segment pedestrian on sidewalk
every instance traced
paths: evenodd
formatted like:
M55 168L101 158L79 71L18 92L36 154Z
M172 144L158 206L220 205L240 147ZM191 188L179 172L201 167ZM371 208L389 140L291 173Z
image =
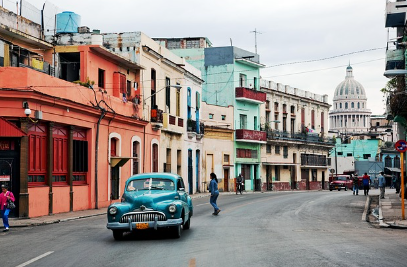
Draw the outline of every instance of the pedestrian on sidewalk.
M369 191L370 183L370 176L366 175L368 174L366 173L365 172L362 178L362 181L364 190L364 194L365 196L368 195Z
M378 184L380 191L380 198L382 199L386 198L384 197L385 191L385 187L386 183L385 181L384 172L380 172L380 174L378 176Z
M394 188L396 189L396 193L397 195L400 191L400 178L398 174L393 174L393 182Z
M210 200L210 204L213 206L214 210L213 216L214 215L218 215L221 210L218 207L216 203L217 199L219 195L218 186L218 181L216 175L217 174L211 173L210 176L211 180L209 186L209 190L211 194Z
M353 195L356 195L354 194L358 195L359 187L359 180L357 176L356 175L352 175L351 173L351 177L353 181Z
M5 228L3 231L4 232L8 232L9 230L9 223L8 218L10 211L11 210L7 208L7 203L8 199L9 199L14 202L15 200L15 198L12 192L8 191L8 187L6 185L2 185L1 188L2 191L0 195L0 212L3 222L3 224Z

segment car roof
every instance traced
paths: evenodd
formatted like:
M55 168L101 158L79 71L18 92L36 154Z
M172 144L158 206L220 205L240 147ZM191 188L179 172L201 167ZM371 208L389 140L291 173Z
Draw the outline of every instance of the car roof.
M154 178L164 178L173 180L175 182L178 178L182 178L177 174L169 173L157 172L153 172L155 173L145 173L134 175L130 177L129 177L128 181L137 179Z

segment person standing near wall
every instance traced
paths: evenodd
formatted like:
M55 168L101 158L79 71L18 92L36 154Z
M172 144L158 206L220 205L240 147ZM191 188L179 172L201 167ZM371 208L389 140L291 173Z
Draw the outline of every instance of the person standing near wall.
M2 191L0 195L0 207L1 215L5 229L4 228L3 232L8 232L9 230L9 223L8 218L10 211L11 210L7 208L7 202L9 199L14 202L15 200L15 198L12 192L8 191L8 187L6 185L2 185L1 188Z
M369 175L366 174L368 173L364 173L363 178L362 176L362 181L364 190L364 194L365 196L368 195L369 191L370 183L370 179Z
M359 187L359 180L357 175L353 175L352 178L353 176L353 195L358 195Z
M385 191L385 187L386 183L384 175L383 177L384 173L383 172L379 172L381 173L378 176L378 184L380 191L380 198L382 199L386 198L384 197Z

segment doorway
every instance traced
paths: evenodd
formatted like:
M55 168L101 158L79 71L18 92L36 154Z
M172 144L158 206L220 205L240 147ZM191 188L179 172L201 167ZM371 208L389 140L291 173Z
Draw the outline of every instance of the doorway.
M229 191L229 168L224 168L224 191L227 192Z
M305 179L306 186L306 190L309 190L310 186L309 183L310 185L309 176L309 169L302 169L301 172L301 178L303 182Z
M193 194L193 164L192 155L192 151L190 148L188 151L188 178L189 194Z

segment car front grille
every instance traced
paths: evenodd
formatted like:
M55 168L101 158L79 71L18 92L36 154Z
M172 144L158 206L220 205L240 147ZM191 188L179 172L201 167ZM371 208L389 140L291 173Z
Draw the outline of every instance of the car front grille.
M120 223L127 223L130 218L132 222L145 222L154 221L156 216L157 216L158 221L166 221L166 216L164 213L158 212L135 212L133 213L128 213L123 215L120 220Z

